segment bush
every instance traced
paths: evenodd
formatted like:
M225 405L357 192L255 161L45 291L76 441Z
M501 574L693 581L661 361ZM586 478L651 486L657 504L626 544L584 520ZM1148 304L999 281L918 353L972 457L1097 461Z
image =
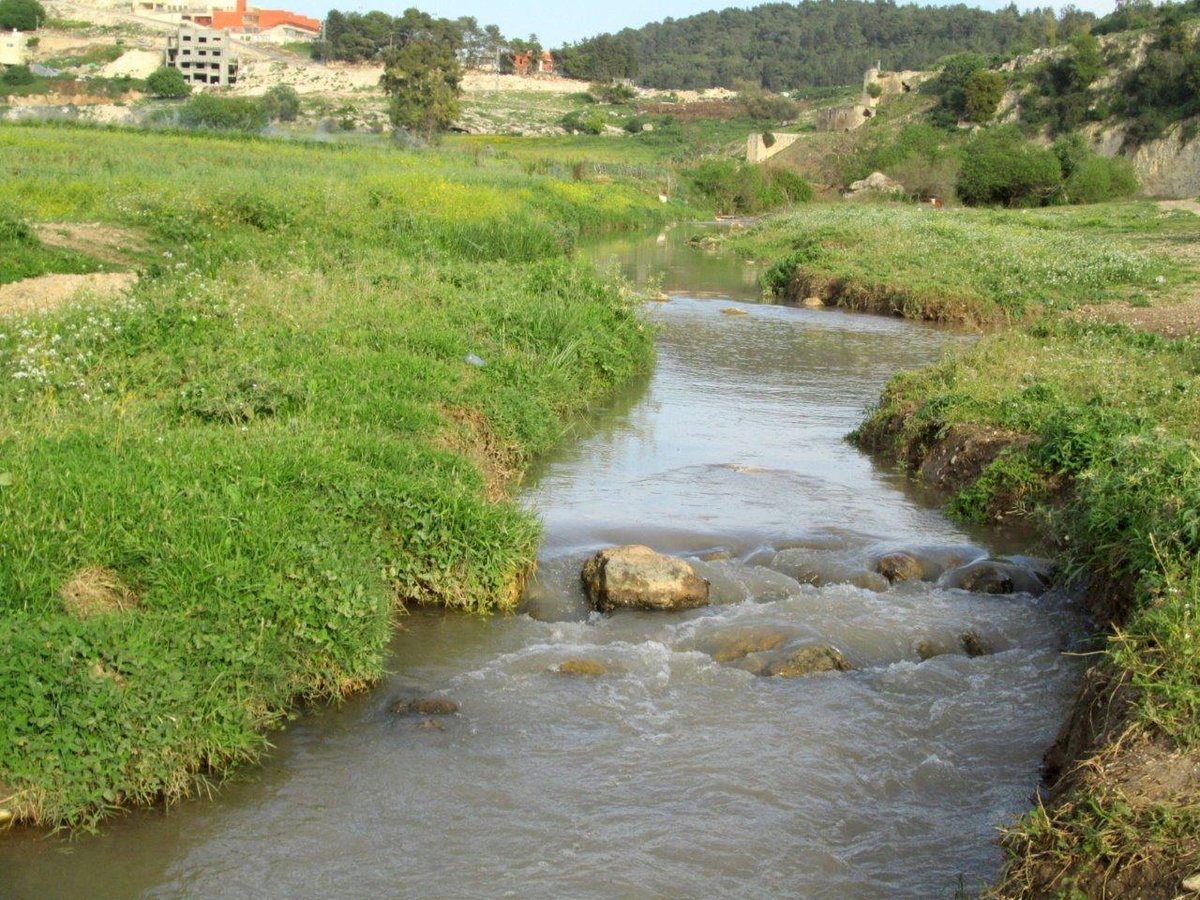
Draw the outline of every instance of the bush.
M1069 203L1092 203L1127 197L1137 192L1139 185L1132 164L1123 157L1105 157L1093 155L1078 166L1064 184L1064 195Z
M146 78L146 87L151 96L162 99L182 99L191 93L192 87L182 72L174 68L165 66L157 69Z
M793 119L800 109L796 103L785 97L765 91L742 92L740 99L748 117L758 120L783 121Z
M190 99L179 111L178 123L185 128L201 128L215 130L257 132L267 125L267 116L262 104L248 98L220 97L209 94L201 94Z
M35 77L30 68L25 65L14 65L6 68L3 76L0 76L0 81L6 85L17 87L31 84L35 82Z
M300 98L295 89L288 85L276 85L266 92L262 99L262 104L265 115L271 121L293 122L297 119L300 108Z
M688 173L696 189L714 202L719 213L733 213L752 214L768 210L785 204L810 201L814 195L812 187L798 175L786 169L767 169L727 159L708 161Z
M1062 184L1062 169L1058 158L1053 152L1027 142L1014 127L984 130L967 145L956 188L960 198L969 205L1037 206L1051 202L1060 192Z
M969 75L964 88L964 112L967 119L972 122L982 124L993 118L1003 97L1005 88L1005 80L999 73L985 70L978 70Z
M46 9L36 0L0 0L0 30L35 31L47 18Z
M883 93L883 87L877 82L872 82L867 85L866 91L869 97L876 99L880 98Z
M565 115L561 121L562 127L569 132L596 135L603 133L605 122L605 116L597 110L577 110Z
M594 102L608 104L619 104L629 102L637 96L636 90L628 85L621 83L605 83L597 82L590 85L588 95Z

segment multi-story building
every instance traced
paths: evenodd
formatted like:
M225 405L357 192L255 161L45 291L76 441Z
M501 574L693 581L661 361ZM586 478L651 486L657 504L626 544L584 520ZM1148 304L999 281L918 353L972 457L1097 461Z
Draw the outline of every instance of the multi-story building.
M165 65L179 69L192 84L227 87L237 83L238 62L233 50L233 43L228 32L196 27L181 27L175 36L169 36L164 56Z

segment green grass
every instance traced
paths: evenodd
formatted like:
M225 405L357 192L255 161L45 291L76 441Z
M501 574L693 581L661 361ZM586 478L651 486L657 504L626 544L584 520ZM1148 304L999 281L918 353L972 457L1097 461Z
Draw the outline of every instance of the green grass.
M939 211L901 204L838 204L802 206L788 215L771 219L733 239L732 244L743 255L775 262L765 277L765 286L782 295L797 288L791 282L799 275L799 286L849 305L891 311L915 318L987 324L1023 321L1045 312L1127 298L1137 293L1158 297L1196 276L1169 254L1148 247L1142 235L1153 235L1156 241L1200 236L1200 219L1186 214L1162 214L1152 203L1047 209L1025 212L956 209Z
M501 164L479 167L455 155L205 137L39 128L0 128L0 202L28 221L105 221L143 230L162 253L127 300L101 305L82 303L48 316L0 319L0 532L0 613L0 804L34 824L90 825L113 806L178 798L266 748L264 731L286 719L296 700L337 697L380 677L384 645L398 605L427 601L478 612L510 605L535 553L539 526L528 512L494 497L487 460L509 472L558 441L575 416L650 360L651 338L618 288L567 255L583 232L655 222L660 206L642 184L562 181ZM102 572L111 595L136 597L136 609L84 618L69 614L63 596L78 575Z

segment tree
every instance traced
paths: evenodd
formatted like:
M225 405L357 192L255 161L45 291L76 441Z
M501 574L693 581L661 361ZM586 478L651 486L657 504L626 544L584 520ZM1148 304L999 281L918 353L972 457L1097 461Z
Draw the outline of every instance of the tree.
M436 131L446 129L460 113L459 95L462 71L453 45L417 38L385 54L385 70L380 83L385 93L390 97L389 114L394 126L430 139Z
M162 99L180 99L186 97L191 93L192 87L182 72L175 68L163 66L157 69L146 78L146 87L151 96Z
M292 122L296 120L300 109L300 98L295 89L288 85L281 84L272 87L263 96L262 105L267 118L272 121Z
M0 0L0 30L35 31L46 19L46 12L39 0Z
M990 120L995 114L1003 97L1005 88L1005 80L999 73L985 70L977 70L967 79L964 89L964 112L967 119L972 122L982 124Z

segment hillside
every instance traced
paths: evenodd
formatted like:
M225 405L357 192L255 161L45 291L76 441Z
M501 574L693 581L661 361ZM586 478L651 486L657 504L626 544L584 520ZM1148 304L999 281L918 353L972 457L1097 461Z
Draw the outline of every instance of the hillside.
M944 55L965 51L1008 56L1049 45L1091 24L1095 17L1068 6L1059 17L1050 9L985 11L961 5L938 7L841 0L826 2L805 1L796 5L776 3L745 10L733 8L655 23L591 39L563 52L576 77L633 76L643 85L663 89L693 89L749 82L778 92L802 87L857 83L866 67L879 62L887 69L929 69ZM621 59L620 48L632 48L637 71L619 73L599 70Z

